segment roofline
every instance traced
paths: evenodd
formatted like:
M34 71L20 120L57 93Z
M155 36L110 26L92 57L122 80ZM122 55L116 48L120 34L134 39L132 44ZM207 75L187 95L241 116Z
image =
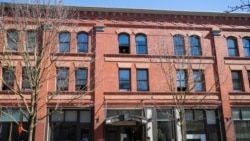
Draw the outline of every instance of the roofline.
M125 13L130 13L147 14L166 15L175 15L194 16L202 16L221 17L250 17L250 14L248 13L238 13L220 12L212 12L194 11L185 11L169 10L165 10L149 9L145 9L127 8L122 8L104 7L97 7L79 6L64 6L67 7L70 9L73 9L78 11L82 11L101 12L106 12ZM0 2L1 5L7 6L7 7L12 5L14 3L10 3Z
M193 11L184 11L166 10L146 9L142 9L126 8L121 8L103 7L89 7L71 6L66 6L68 7L76 10L83 11L93 11L102 12L106 12L131 13L151 14L169 15L177 15L194 16L209 16L216 17L214 16L225 17L250 17L250 14L248 13L237 13L219 12L211 12Z

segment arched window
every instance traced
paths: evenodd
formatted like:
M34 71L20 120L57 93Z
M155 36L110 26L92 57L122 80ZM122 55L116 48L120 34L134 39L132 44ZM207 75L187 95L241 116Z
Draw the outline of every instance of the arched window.
M136 53L139 54L147 54L147 45L146 36L142 34L138 34L137 36L136 34Z
M9 30L7 32L7 43L8 41L7 50L10 51L17 51L18 47L19 38L18 33L18 31L13 29Z
M184 55L185 53L184 38L182 35L174 35L173 39L174 41L174 54L177 55Z
M128 53L126 54L130 53L130 48L129 35L124 33L122 33L118 35L119 47L119 53Z
M59 52L69 52L70 50L70 33L68 32L60 32L59 37Z
M201 53L200 38L197 36L190 36L189 40L190 48L190 55L193 56L200 56L201 54Z
M231 56L238 56L237 45L237 43L236 38L232 37L228 37L227 40L228 55Z
M77 52L88 52L88 34L84 33L85 32L81 32L77 34Z
M246 38L246 37L242 39L243 43L244 52L245 56L249 57L250 55L250 38Z

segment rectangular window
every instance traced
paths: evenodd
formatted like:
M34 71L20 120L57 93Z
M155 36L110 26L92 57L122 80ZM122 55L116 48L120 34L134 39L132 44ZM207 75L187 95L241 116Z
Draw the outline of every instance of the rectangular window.
M242 83L242 79L241 72L239 71L233 71L231 72L232 76L233 90L236 91L243 91Z
M23 90L27 90L31 89L31 85L30 85L32 81L32 79L30 82L29 78L30 79L34 78L34 68L29 68L29 69L25 67L23 67L22 70L22 88Z
M246 141L250 140L249 132L250 128L250 109L248 108L234 108L236 109L232 109L233 120L234 122L236 138L237 141L239 140L240 141Z
M66 32L63 32L59 34L59 52L61 53L65 52L69 52L70 50L70 33Z
M35 31L27 31L26 34L26 51L29 52L33 52L37 45L37 35Z
M7 49L9 51L17 51L18 47L19 38L18 33L16 30L8 30L7 35L7 40L8 44Z
M119 69L119 90L122 91L129 91L131 90L130 86L131 88L130 75L130 69Z
M176 81L177 86L177 90L180 91L186 91L187 75L185 70L177 70L176 75L176 79L177 83Z
M194 89L196 92L203 91L204 91L204 80L203 71L201 70L194 70L193 73L194 85Z
M2 90L9 90L13 88L14 86L14 82L15 78L14 73L14 68L10 69L11 68L3 68L2 76L3 74L2 78L3 78Z
M88 78L87 73L87 69L81 68L79 68L75 70L75 90L78 91L86 91L87 89L87 76Z
M138 69L137 72L137 91L147 91L149 90L148 85L148 70L144 69Z
M57 68L57 90L67 91L68 89L69 74L69 68Z
M173 115L174 115L172 110L168 109L157 109L157 121L158 137L158 141L170 141L175 139L175 135L174 134L175 132L173 127L173 125L174 127L173 122L174 124L173 119L175 119Z

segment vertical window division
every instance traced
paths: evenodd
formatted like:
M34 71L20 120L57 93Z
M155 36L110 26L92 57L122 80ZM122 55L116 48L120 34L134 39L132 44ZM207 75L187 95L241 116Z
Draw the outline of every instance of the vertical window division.
M173 39L174 41L174 54L177 55L185 55L185 50L184 41L184 37L181 35L174 35Z
M131 88L130 73L130 69L119 69L119 90L122 91L129 91L131 90L130 86Z
M69 68L57 68L57 90L67 91L68 89L69 74Z
M14 86L14 82L15 78L14 73L14 68L3 68L2 77L3 79L2 90L9 90L13 88Z
M130 52L130 44L129 35L124 33L118 35L119 47L119 53L124 53L129 54Z
M29 52L33 52L37 46L37 33L35 31L29 30L31 31L27 31L26 34L26 51Z
M22 88L23 90L27 90L31 89L31 83L34 81L30 80L35 77L35 72L33 67L27 68L28 67L23 67L22 70Z
M230 57L234 56L238 56L237 46L237 42L235 38L231 37L227 38L227 44L228 50L228 54Z
M176 79L177 83L176 81L177 87L177 91L186 91L186 89L187 83L186 85L187 81L187 75L185 70L177 70L176 75Z
M147 43L146 36L142 34L138 34L137 36L136 34L136 53L139 54L147 54Z
M137 91L147 91L149 90L148 85L148 70L146 69L138 69L137 72Z
M242 83L242 79L241 72L239 71L233 71L231 72L232 76L233 90L236 91L243 91Z
M62 32L60 33L59 34L59 52L61 53L65 52L69 52L70 50L70 33L68 32Z
M77 52L79 53L86 52L84 53L88 52L88 34L84 33L85 32L81 32L77 34Z
M7 50L10 51L17 51L18 47L19 37L18 35L18 31L13 29L12 30L8 30L7 33L7 43L8 41Z
M201 53L200 38L197 36L192 36L189 38L190 48L190 52L191 56L200 56L201 54Z
M204 75L202 70L194 70L193 73L194 86L194 90L197 92L204 91Z
M87 76L88 78L87 73L87 69L83 68L79 68L75 70L75 90L78 91L86 91L87 89Z
M248 57L250 56L250 38L246 38L246 37L242 39L244 51L245 56Z

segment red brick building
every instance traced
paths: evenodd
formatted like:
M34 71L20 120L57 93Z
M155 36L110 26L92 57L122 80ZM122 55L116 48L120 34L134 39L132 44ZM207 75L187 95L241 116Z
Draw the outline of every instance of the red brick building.
M63 107L60 113L55 113L40 122L35 131L35 141L81 140L96 141L138 140L142 141L148 138L152 141L169 141L181 139L181 132L178 124L180 117L174 97L180 93L185 93L185 100L183 104L185 111L184 117L186 121L185 127L187 140L214 141L243 141L250 140L250 78L250 31L249 26L250 18L248 14L176 11L135 9L103 8L70 7L81 13L76 26L62 25L64 30L58 33L58 58L51 70L51 75L57 76L47 81L41 92L46 95L57 90L61 81L68 77L69 81L62 89L62 95L54 99L39 112L45 113L51 110L59 100L67 100L81 88L87 86L85 90L89 92L69 105ZM0 138L5 139L10 133L10 128L16 129L18 125L12 125L13 121L1 114L1 124ZM16 72L21 72L24 63L18 52L22 52L23 48L19 47L20 43L10 48L16 52L13 59ZM0 105L6 105L15 101L15 97L11 96L2 83ZM23 42L23 36L29 36L20 29L13 29L17 26L2 22L6 29L10 29L11 34L17 34L19 42ZM1 60L0 72L3 80L8 72L5 69L4 60ZM5 29L1 34L1 42L8 41L8 34ZM2 15L1 20L6 19L9 15ZM24 79L24 75L19 75L20 81ZM0 51L4 51L5 47L1 45ZM65 75L58 75L61 71ZM61 51L67 54L60 55Z

